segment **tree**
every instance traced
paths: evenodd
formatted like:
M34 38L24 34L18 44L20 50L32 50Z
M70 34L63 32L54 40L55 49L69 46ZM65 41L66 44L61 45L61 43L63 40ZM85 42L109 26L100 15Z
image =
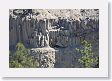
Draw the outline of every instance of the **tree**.
M9 67L14 68L35 68L39 66L39 63L35 60L31 58L32 57L27 54L28 50L29 49L26 49L24 45L21 43L17 43L16 47L16 51L13 53L10 52L9 57Z
M98 65L99 63L98 56L96 56L92 50L92 45L88 42L84 40L82 43L82 48L76 48L76 52L77 51L81 54L81 58L78 59L78 62L84 65L84 67L88 68L95 67L100 67Z

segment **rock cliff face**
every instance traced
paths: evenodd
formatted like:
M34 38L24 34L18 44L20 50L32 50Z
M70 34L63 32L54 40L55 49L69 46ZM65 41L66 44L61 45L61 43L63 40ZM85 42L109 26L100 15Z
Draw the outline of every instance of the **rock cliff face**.
M99 33L99 10L97 9L79 9L81 10L75 9L74 10L68 9L48 9L44 10L40 9L11 9L13 10L9 10L9 42L10 50L14 49L16 44L19 42L23 42L24 45L28 48L32 48L30 52L30 54L40 62L40 67L81 67L81 65L76 62L73 65L74 58L78 55L72 50L80 46L81 41L85 40L89 41L93 43L95 48L93 48L93 50L97 49L98 51Z

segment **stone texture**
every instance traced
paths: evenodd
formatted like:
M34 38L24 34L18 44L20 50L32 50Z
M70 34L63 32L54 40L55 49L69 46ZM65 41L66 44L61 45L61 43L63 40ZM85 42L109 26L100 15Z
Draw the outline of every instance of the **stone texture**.
M33 48L30 53L36 58L38 58L38 59L40 63L40 67L74 67L72 61L74 61L73 57L77 56L73 54L77 54L72 51L72 47L74 50L78 45L79 47L82 40L92 41L97 44L96 45L100 42L98 42L99 38L99 12L98 10L90 9L72 9L74 10L66 9L56 9L58 10L50 9L43 10L41 9L11 9L9 13L9 46L10 50L14 49L16 44L19 42L23 42L24 45L28 48ZM76 67L81 67L76 61ZM44 61L46 62L45 65L41 63ZM98 47L97 45L97 49L99 49ZM46 48L48 47L49 49ZM71 55L66 55L69 54ZM52 47L52 51L51 49ZM51 63L50 61L51 59Z
M53 68L55 64L55 54L56 50L52 48L48 48L44 47L45 48L35 48L31 49L29 54L32 56L33 56L33 58L37 60L39 63L39 67L44 68Z

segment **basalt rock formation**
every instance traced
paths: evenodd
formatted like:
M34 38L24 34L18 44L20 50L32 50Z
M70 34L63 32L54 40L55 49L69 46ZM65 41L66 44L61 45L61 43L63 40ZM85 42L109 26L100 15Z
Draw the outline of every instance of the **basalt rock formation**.
M86 40L91 42L95 45L93 45L93 50L95 51L100 49L98 49L99 37L99 10L97 9L72 9L74 10L68 9L45 9L47 10L39 9L13 9L9 10L9 46L10 50L14 49L16 44L19 42L21 42L28 48L33 48L30 50L30 54L34 59L38 59L38 60L40 63L40 67L63 67L83 67L74 60L74 57L80 57L74 52L74 48L79 47L81 43L81 41Z

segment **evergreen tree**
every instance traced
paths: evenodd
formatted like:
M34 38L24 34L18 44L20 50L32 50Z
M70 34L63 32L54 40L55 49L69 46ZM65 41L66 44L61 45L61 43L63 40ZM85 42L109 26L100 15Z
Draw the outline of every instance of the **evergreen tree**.
M16 51L13 53L10 52L9 59L9 67L12 68L37 68L39 65L39 63L35 60L31 58L32 57L27 54L28 50L29 49L26 49L24 45L21 43L17 43L16 47Z
M82 48L76 48L76 52L77 51L81 54L81 58L78 59L78 62L84 65L84 67L89 68L96 67L100 67L98 65L99 63L98 56L96 56L92 50L92 45L88 42L84 40L82 43Z

